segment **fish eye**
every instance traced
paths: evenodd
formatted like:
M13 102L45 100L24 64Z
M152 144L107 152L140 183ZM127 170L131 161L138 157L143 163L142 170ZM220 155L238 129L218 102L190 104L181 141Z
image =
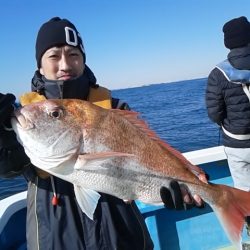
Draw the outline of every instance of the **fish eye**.
M63 110L59 109L55 110L54 110L50 112L49 113L50 116L57 119L61 118L63 115Z

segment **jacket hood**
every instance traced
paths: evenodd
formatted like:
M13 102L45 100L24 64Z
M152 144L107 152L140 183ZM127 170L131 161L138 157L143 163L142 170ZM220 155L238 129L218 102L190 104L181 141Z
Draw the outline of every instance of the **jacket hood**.
M246 70L250 70L250 45L249 45L245 47L237 48L233 49L229 52L228 57L229 62L233 65L232 66L238 69L242 70L242 69Z

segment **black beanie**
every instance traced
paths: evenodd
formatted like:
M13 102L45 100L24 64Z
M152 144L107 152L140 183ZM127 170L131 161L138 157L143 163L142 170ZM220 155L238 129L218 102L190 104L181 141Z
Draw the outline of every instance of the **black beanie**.
M224 36L224 43L226 48L230 49L247 46L246 45L250 42L250 24L245 16L241 16L241 17L233 19L224 24L223 28Z
M36 41L36 55L37 65L39 69L40 67L41 59L44 53L50 48L55 46L59 46L68 45L79 48L82 53L84 58L84 63L85 61L85 52L82 40L80 35L76 28L71 22L66 19L62 19L58 17L54 17L47 22L42 25L38 33Z

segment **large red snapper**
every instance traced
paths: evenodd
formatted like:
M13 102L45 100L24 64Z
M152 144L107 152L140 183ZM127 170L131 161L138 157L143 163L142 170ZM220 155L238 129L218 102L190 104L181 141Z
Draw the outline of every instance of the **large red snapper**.
M208 184L199 180L196 173L202 173L198 167L194 166L189 162L177 151L159 139L146 125L143 121L137 118L137 112L103 109L85 101L65 99L66 100L48 100L27 105L16 111L15 116L12 120L12 125L17 135L32 163L39 168L51 174L70 182L74 185L77 200L81 208L91 219L99 198L98 192L104 192L118 197L125 200L140 200L146 203L155 204L161 204L160 187L164 186L168 187L170 180L175 179L180 183L187 186L191 194L197 194L211 206L217 215L232 242L240 249L241 233L245 216L250 215L250 193L223 185Z

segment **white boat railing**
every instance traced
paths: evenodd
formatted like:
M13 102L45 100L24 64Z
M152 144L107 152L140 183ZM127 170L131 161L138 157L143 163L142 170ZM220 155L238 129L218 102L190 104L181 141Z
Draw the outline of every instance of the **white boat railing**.
M191 151L183 154L192 164L197 165L198 165L206 163L218 161L227 159L224 150L224 146L216 146L218 147L213 147L199 150Z

